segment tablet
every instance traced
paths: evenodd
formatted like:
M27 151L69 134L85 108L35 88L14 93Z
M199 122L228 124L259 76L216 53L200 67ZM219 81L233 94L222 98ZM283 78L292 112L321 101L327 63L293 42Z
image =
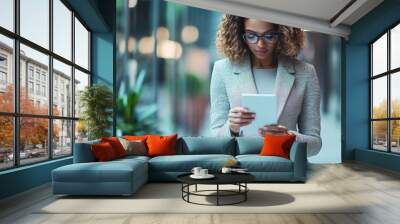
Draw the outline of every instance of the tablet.
M256 113L256 118L248 125L241 127L242 133L243 131L243 136L259 136L258 129L266 125L273 124L277 124L277 102L276 95L272 94L242 94L241 106L246 108L250 111Z

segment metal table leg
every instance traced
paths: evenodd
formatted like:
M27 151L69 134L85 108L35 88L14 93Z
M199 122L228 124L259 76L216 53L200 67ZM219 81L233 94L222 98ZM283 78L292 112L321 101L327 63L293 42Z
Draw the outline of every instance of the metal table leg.
M219 206L219 184L217 184L217 206Z
M247 185L247 181L245 184L245 200L243 201L247 201L247 194L248 190Z

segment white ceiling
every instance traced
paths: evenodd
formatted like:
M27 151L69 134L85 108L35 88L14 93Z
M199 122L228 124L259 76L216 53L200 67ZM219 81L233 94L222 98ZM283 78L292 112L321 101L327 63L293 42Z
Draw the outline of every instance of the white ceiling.
M297 0L253 0L249 1L237 0L226 0L226 2L231 2L250 5L255 7L259 7L267 9L272 9L280 11L314 18L321 19L329 21L332 17L350 2L351 0Z
M341 36L347 38L350 33L350 26L378 5L384 0L246 0L166 0L168 1L187 5L246 17L265 20L275 23L296 27L318 32Z

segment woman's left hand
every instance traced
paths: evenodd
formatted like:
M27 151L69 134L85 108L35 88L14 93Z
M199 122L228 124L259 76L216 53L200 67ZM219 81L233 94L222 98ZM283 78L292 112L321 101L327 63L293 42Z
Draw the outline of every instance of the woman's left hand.
M286 127L282 125L276 124L272 124L274 125L266 125L262 128L259 128L258 131L261 136L265 136L263 135L267 133L270 134L281 135L285 134L289 134L288 131L287 127Z

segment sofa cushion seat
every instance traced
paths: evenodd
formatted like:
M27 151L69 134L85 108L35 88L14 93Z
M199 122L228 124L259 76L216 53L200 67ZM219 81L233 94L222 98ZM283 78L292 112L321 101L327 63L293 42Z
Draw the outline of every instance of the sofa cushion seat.
M120 159L122 160L117 160L105 162L101 162L79 163L67 165L53 170L53 181L62 182L130 182L134 174L136 173L141 175L142 172L147 172L147 164L145 160L135 159Z
M236 158L242 168L247 168L249 172L292 172L293 170L293 163L289 160L282 157L272 156L261 156L257 154L250 154L248 155L240 155L236 156Z
M235 159L232 155L214 154L204 154L202 155L181 155L165 156L161 156L155 157L149 160L149 170L153 172L161 171L162 172L190 172L193 167L200 167L208 169L211 171L218 171L226 164L229 159Z

